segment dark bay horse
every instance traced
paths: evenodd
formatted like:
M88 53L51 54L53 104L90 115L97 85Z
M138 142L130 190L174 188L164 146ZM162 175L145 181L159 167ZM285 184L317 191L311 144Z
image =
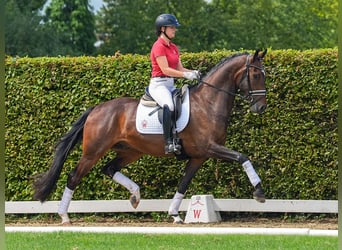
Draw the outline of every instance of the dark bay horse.
M209 71L199 84L189 89L190 107L190 118L187 126L178 135L183 145L183 152L187 157L185 173L174 196L169 209L169 215L173 217L175 223L181 223L182 219L178 215L180 205L189 184L196 173L203 163L210 158L214 158L226 161L234 160L241 164L255 189L252 196L259 202L265 202L265 196L261 185L261 181L249 159L245 155L224 147L227 133L227 121L231 113L235 96L239 96L249 101L251 112L262 113L266 108L265 71L262 62L267 50L261 52L257 50L254 54L242 53L236 54L224 59ZM63 136L56 146L53 163L47 172L39 175L36 179L34 185L35 191L34 198L42 202L46 200L55 187L69 153L75 145L83 140L83 149L81 158L76 166L69 174L66 187L58 211L64 225L70 222L67 211L75 189L82 179L105 153L112 148L116 153L116 157L104 166L102 171L129 190L131 194L130 200L134 209L138 206L140 199L140 190L138 185L120 172L122 168L147 154L157 157L170 157L170 155L165 155L163 135L151 135L138 133L135 124L137 107L140 101L132 98L117 98L88 109L75 123L69 132Z

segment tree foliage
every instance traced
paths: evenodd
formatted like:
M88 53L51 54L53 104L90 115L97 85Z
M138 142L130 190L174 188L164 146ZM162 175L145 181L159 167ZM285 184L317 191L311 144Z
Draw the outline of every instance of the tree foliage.
M42 17L40 13L45 1L41 0L33 1L20 1L8 0L5 5L5 53L10 55L29 56L36 56L48 54L49 50L49 46L56 44L52 39L49 39L54 32L51 30L44 29L40 24Z
M186 1L176 0L105 0L106 5L99 13L97 25L97 30L102 36L104 43L99 49L99 53L106 54L111 54L116 51L147 54L154 39L154 20L160 13L174 13L182 25L175 40L180 45L182 50L195 52L204 51L212 51L218 49L225 49L238 50L242 48L251 49L258 47L271 47L275 49L303 49L333 47L337 46L337 0L299 1L265 0L256 1L250 0L214 0L210 1L200 0L190 0Z
M47 8L45 17L47 25L53 27L59 35L62 43L64 46L70 49L72 55L92 54L94 50L94 44L96 40L95 33L94 15L89 8L88 0L52 0L51 5Z
M172 13L178 18L181 24L175 41L182 51L195 52L223 49L233 50L263 48L303 50L317 48L331 48L337 46L337 0L306 0L300 1L278 0L186 0L103 0L105 5L98 13L94 14L89 4L89 0L52 0L47 8L43 11L46 0L24 0L20 1L8 0L6 4L6 15L5 38L6 54L14 56L46 56L69 55L73 56L98 54L111 55L118 51L126 53L148 54L156 37L154 27L155 18L162 13ZM96 40L95 34L102 43L97 49L93 46Z
M5 50L6 54L14 56L28 56L33 57L40 56L75 55L85 54L90 55L94 51L95 33L94 18L87 0L70 0L66 1L52 0L50 5L45 12L42 10L47 0L22 1L8 0L5 5L6 11L5 20L6 24L5 29Z

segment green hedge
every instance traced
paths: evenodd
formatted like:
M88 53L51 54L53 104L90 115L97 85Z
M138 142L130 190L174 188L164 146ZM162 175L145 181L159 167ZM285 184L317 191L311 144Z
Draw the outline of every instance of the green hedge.
M256 115L249 112L247 104L237 98L228 131L226 146L249 156L261 177L268 198L277 199L337 199L337 52L337 48L305 51L285 50L270 51L264 60L267 76L268 108L264 114ZM6 58L6 152L6 193L6 200L31 200L33 192L32 185L32 176L47 170L52 160L54 144L61 136L67 132L73 122L89 107L110 99L125 96L140 98L149 81L150 67L148 56L136 55L116 55L112 57ZM241 166L237 162L225 163L215 160L209 160L202 167L190 185L187 195L212 193L216 198L251 198L252 188ZM176 190L184 168L185 162L170 159L154 158L147 156L122 170L141 186L142 198L171 198ZM101 166L115 155L111 151L94 168L89 175L84 178L74 195L74 199L127 199L128 191L113 182L101 173ZM182 55L183 64L187 67L199 69L205 73L221 59L235 52L229 51L218 51ZM75 166L80 156L81 147L72 152L65 165L56 190L51 196L51 200L59 200L65 187L67 175ZM178 79L177 84L182 85L186 81Z

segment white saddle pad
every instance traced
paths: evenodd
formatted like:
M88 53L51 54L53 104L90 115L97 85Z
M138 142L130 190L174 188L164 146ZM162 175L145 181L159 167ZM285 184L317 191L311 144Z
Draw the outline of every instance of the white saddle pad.
M163 134L163 129L161 124L158 119L158 112L154 112L152 115L148 115L158 107L149 107L142 105L140 102L137 109L136 120L136 127L139 133L146 134ZM190 109L189 94L189 89L185 93L185 97L182 106L182 110L181 115L176 122L176 131L181 132L186 126L189 120Z

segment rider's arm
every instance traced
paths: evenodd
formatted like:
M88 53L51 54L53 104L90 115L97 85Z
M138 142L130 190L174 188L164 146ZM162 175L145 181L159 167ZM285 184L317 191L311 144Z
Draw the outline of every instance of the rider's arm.
M183 67L180 61L179 62L177 68L178 69L174 69L170 67L169 68L168 62L166 56L158 56L156 59L157 62L159 66L163 73L164 74L171 77L184 77L183 71L184 72L188 72L191 71Z

